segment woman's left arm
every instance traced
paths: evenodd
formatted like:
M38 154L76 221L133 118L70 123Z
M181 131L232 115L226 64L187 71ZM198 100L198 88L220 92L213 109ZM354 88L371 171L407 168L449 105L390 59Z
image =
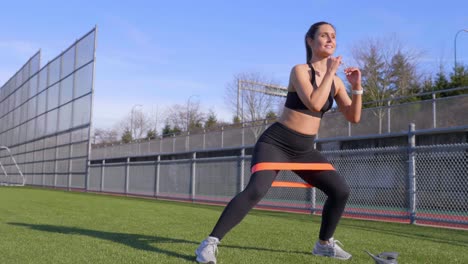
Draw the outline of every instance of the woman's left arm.
M361 117L362 101L362 92L363 92L361 84L361 71L357 68L353 67L345 69L346 78L351 85L352 89L352 99L347 95L346 88L343 82L340 78L336 76L335 84L337 91L335 98L340 110L348 121L352 123L358 123Z

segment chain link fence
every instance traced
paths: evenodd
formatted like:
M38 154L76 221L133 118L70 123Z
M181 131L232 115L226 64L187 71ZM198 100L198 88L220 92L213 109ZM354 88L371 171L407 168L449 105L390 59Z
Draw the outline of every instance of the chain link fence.
M424 136L435 131L411 131L401 134L407 137L408 146L376 147L357 149L322 150L322 154L327 157L339 173L345 177L351 189L351 194L345 212L345 216L358 218L375 219L453 227L468 228L468 143L440 144L416 146L416 136ZM217 153L213 151L188 152L169 155L130 156L123 159L97 159L92 161L89 168L90 173L87 185L87 191L117 193L127 195L138 195L162 198L187 200L197 202L226 203L247 185L250 175L250 156L252 145L248 147L230 149L231 155ZM271 189L257 207L320 214L326 197L321 191L315 188L298 188L282 187ZM303 182L293 172L281 171L276 181ZM327 143L337 143L330 139L321 139L322 147ZM466 134L468 127L453 130Z

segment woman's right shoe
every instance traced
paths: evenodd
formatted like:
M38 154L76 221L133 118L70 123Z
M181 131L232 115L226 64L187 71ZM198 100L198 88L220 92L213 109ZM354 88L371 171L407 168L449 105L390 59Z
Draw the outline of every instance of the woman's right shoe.
M202 241L199 247L196 249L195 253L197 257L196 258L197 263L216 264L216 258L217 250L218 252L217 246L220 242L218 238L209 236L209 237Z
M328 244L323 245L318 241L316 242L312 252L313 255L320 256L324 256L338 259L342 260L346 260L351 259L352 255L342 249L337 243L341 244L341 246L343 246L341 242L332 238L331 238L328 243Z

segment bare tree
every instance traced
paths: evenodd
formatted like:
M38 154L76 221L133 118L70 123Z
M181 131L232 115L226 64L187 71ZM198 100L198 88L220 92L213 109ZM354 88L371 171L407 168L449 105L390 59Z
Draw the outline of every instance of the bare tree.
M186 105L175 104L168 108L166 112L166 118L165 123L173 127L177 127L183 130L188 131L195 130L203 128L203 124L206 118L206 115L203 111L202 113L199 101L191 100L187 100Z
M233 79L226 87L225 102L237 117L239 109L239 117L242 122L250 122L265 119L268 112L277 110L279 102L285 100L279 96L275 96L265 93L269 89L261 84L265 84L280 87L279 82L265 76L257 72L246 72L235 75ZM239 100L240 106L238 103L238 96L240 96Z
M118 133L116 129L105 129L97 128L94 130L93 137L93 144L102 144L111 143L119 141Z
M133 112L133 131L130 131L134 134L134 139L138 139L143 138L145 137L147 132L151 127L151 123L148 114L147 114L142 111L138 109Z
M124 134L124 132L129 131L131 135L133 140L143 138L145 137L147 132L151 127L151 122L149 116L140 109L134 109L116 125L116 129L120 134Z
M163 121L165 118L163 114L163 112L161 112L158 106L152 107L152 110L149 116L149 120L150 130L155 132L157 137L158 134L158 129L161 129L161 133L162 133L162 129Z
M257 72L246 72L235 75L233 79L226 87L225 102L233 111L235 119L245 123L245 122L249 122L249 127L256 140L259 135L264 129L264 121L270 112L274 112L279 113L280 105L284 104L284 88L280 86L278 81L267 77Z

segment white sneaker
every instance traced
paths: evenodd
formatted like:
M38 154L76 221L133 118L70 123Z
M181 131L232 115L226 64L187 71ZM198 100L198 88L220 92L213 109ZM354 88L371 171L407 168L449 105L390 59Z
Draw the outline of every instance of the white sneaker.
M217 250L218 252L217 246L220 242L218 238L209 236L209 237L201 242L200 246L196 249L195 253L197 257L196 256L196 261L200 263L216 264L216 258Z
M337 243L339 243L342 247L343 245L340 241L332 239L331 237L328 244L324 245L323 245L319 243L321 242L317 241L313 249L312 254L318 256L323 256L330 257L342 260L346 260L351 259L352 255L342 249Z

